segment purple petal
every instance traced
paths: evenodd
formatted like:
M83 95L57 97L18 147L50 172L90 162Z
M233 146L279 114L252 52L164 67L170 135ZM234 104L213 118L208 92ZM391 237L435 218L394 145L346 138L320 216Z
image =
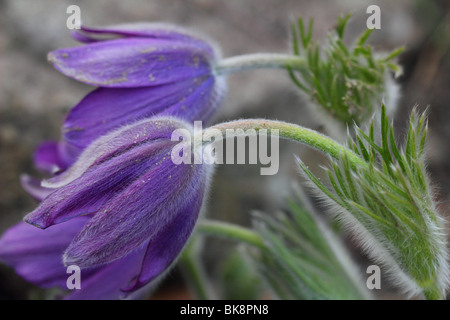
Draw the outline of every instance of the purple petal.
M64 222L77 216L89 214L95 214L100 211L103 205L110 203L119 192L131 183L145 170L156 163L159 158L155 157L148 161L142 161L142 154L146 152L152 153L156 155L166 152L166 144L156 143L150 146L144 145L136 148L131 152L114 157L112 160L101 163L95 168L84 172L80 177L61 187L56 189L50 196L44 199L36 209L25 217L25 221L40 228L46 228L52 225ZM59 176L52 179L59 179Z
M67 290L66 281L70 275L66 273L67 268L62 264L62 254L75 235L79 232L90 217L80 217L69 222L44 230L39 229L22 222L8 229L0 239L0 260L14 268L18 274L28 281L45 288L58 286ZM83 269L81 273L81 289L72 291L65 299L82 299L86 300L101 299L120 299L123 295L122 288L126 287L131 280L139 273L146 249L145 245L139 250L137 250L126 257L106 266L93 269Z
M45 172L54 173L59 171L64 170L74 162L78 151L71 147L64 142L52 141L47 141L40 144L36 149L34 155L34 163L37 168Z
M169 268L183 248L192 232L200 211L204 194L203 190L194 195L179 207L176 214L172 216L170 220L160 229L157 234L150 238L141 271L137 277L123 290L126 292L131 292L141 288L156 278Z
M36 149L34 155L34 159L33 161L36 167L41 170L46 172L53 173L59 171L62 166L61 160L59 156L58 149L58 143L55 141L48 141L40 144Z
M90 276L81 279L81 290L75 290L64 299L73 300L110 300L122 298L124 296L122 289L127 286L129 282L139 274L146 248L144 245L143 247L131 253L127 256L112 263L98 268L92 271Z
M212 56L217 56L218 52L214 52L214 49L207 42L211 43L211 39L201 39L205 36L200 36L195 34L191 31L173 25L161 23L134 23L130 24L125 24L102 27L92 27L82 26L80 30L75 31L71 34L76 40L85 43L90 43L98 41L103 41L115 39L121 37L140 37L160 39L171 40L195 42L197 46L201 47Z
M180 128L192 130L187 123L175 118L161 117L152 117L129 124L100 137L91 143L78 158L76 163L64 172L44 182L44 186L55 188L65 185L79 177L92 165L99 164L116 156L120 155L134 147L138 147L142 144L165 141L171 144L171 137L174 130Z
M102 39L98 37L89 35L90 34L84 34L86 33L76 30L75 30L71 32L71 35L73 39L79 42L87 44L104 40L108 40L106 39ZM115 36L113 36L109 38L118 38Z
M159 39L135 37L96 42L89 45L57 50L49 53L48 58L57 70L68 76L85 83L102 87L142 87L159 85L197 77L211 73L210 66L212 57L200 47L194 43Z
M174 83L152 87L138 88L98 88L89 94L76 106L70 112L67 117L63 128L65 140L71 144L80 148L84 148L94 140L112 130L135 121L157 115L172 115L189 121L198 120L208 121L223 99L225 83L222 79L218 80L210 76L205 78L197 78L195 81L191 79Z
M209 77L194 91L190 95L186 96L186 99L176 104L171 106L159 114L164 115L174 116L185 120L191 123L197 120L203 121L207 123L212 117L219 106L222 103L226 89L226 79L221 77Z
M25 174L23 174L20 178L21 186L22 184L23 189L35 199L38 201L41 201L54 191L55 191L55 189L47 188L41 186L41 180L30 176Z
M102 205L109 202L119 193L152 167L171 150L172 146L175 142L169 140L174 129L184 127L186 123L173 119L153 118L143 120L131 125L126 126L96 140L81 154L76 163L64 172L46 181L43 186L57 189L40 204L38 208L25 217L25 221L42 228L46 228L51 225L63 222L79 215L94 213L100 210Z
M46 230L41 230L25 223L20 223L7 230L0 239L0 259L7 264L15 269L17 273L27 280L35 284L45 287L59 286L65 288L67 278L66 269L62 262L62 253L75 236L89 219L89 217L80 217L69 222Z
M111 262L128 254L134 250L150 237L150 239L161 237L160 232L166 229L168 225L177 220L180 214L187 224L190 220L184 218L184 211L188 210L193 216L193 222L197 218L203 196L206 179L205 167L199 165L193 166L185 164L174 165L169 155L158 163L147 171L112 201L102 206L102 210L91 220L69 246L64 257L65 264L76 264L84 267L88 267Z

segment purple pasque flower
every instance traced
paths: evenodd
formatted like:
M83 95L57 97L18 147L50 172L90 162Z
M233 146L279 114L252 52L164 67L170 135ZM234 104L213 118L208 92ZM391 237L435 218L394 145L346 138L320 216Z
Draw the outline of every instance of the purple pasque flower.
M56 50L49 53L48 58L57 70L74 79L98 87L78 103L69 113L63 125L64 139L73 146L82 149L97 138L114 129L126 124L155 115L170 115L190 121L199 120L208 121L219 105L226 89L225 79L214 74L214 64L221 57L218 51L211 43L183 29L168 25L143 23L100 28L83 27L72 36L86 45Z
M139 121L115 130L91 143L70 168L45 182L45 187L52 190L42 201L36 209L25 217L25 221L46 230L40 229L21 223L6 232L0 240L0 259L12 266L25 278L43 286L58 284L64 286L65 265L76 265L82 268L85 276L82 280L82 289L69 296L75 298L106 298L117 297L120 292L134 292L159 276L172 264L188 240L200 212L213 166L206 164L175 164L171 157L172 148L179 142L171 141L172 132L176 129L193 129L183 121L169 117L158 117ZM106 282L110 290L105 292Z

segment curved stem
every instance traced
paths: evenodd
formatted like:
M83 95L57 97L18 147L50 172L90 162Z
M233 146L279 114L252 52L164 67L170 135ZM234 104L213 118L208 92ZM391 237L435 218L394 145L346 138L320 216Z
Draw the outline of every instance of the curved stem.
M211 143L211 137L215 137L214 142L219 136L223 139L238 136L258 135L260 130L273 136L278 136L290 140L302 143L325 153L336 159L340 159L345 154L353 168L366 167L369 165L365 161L352 151L330 138L316 131L302 127L298 125L280 121L261 119L245 119L217 124L203 131L201 135L194 138L197 142L200 138L203 144Z
M182 271L185 275L186 280L191 290L195 295L197 299L202 300L209 300L214 298L214 294L209 285L206 281L206 276L203 267L198 258L197 247L197 239L195 238L188 243L181 257L181 262Z
M295 70L306 68L307 64L304 59L294 55L270 53L260 53L256 54L250 54L226 58L219 61L214 68L217 74L228 74L234 72L245 70L267 68L287 69L289 67Z
M240 226L225 222L214 221L208 220L203 220L198 223L197 230L202 233L211 235L220 236L229 239L235 240L246 243L255 247L265 250L265 247L263 239L260 235L253 231L249 229Z

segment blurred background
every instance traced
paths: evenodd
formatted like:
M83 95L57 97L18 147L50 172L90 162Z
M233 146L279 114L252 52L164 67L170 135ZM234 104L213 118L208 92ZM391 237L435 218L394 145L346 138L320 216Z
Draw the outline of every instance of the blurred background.
M450 30L449 1L411 0L388 1L342 0L331 1L283 0L147 0L93 0L0 0L0 233L20 220L37 205L20 187L19 178L21 173L38 175L32 165L32 154L36 146L43 140L59 138L61 124L65 113L93 88L70 79L57 72L46 60L46 52L62 47L76 45L66 27L67 7L73 4L80 6L83 24L96 26L143 21L159 21L172 23L191 28L208 35L220 45L224 57L257 52L290 52L289 24L291 20L300 16L306 19L315 18L314 38L323 40L340 14L353 13L345 38L350 41L366 28L366 8L374 3L381 7L381 29L372 34L370 41L376 51L383 52L405 45L406 51L398 58L405 74L397 80L401 88L401 99L395 115L397 131L406 135L405 122L412 107L417 104L423 109L429 106L429 168L442 213L448 214L450 191L450 110L448 104L450 96ZM249 212L255 210L274 212L283 209L291 192L291 183L300 180L292 155L299 154L305 163L313 167L319 162L316 153L292 143L280 142L280 171L274 176L259 176L259 165L224 165L218 166L205 213L208 217L244 224L249 223ZM229 90L227 99L214 120L216 122L247 117L261 117L289 121L319 130L323 129L322 120L305 107L307 103L289 79L286 72L277 70L259 70L233 74L228 78ZM42 292L18 277L12 270L0 264L0 299L23 299L42 296ZM156 299L191 298L176 268L152 296ZM221 262L225 260L222 241L209 241L203 255L212 279L221 269ZM354 249L362 264L366 263L364 257Z

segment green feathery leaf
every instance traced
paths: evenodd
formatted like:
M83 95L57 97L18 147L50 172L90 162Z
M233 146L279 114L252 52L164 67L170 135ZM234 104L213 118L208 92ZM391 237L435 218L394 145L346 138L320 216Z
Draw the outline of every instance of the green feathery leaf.
M267 249L252 255L263 278L278 298L285 299L331 299L335 300L352 299L362 299L371 298L363 280L359 278L357 268L334 233L306 201L308 200L300 195L299 200L288 200L289 212L281 213L275 217L269 217L265 215L260 215L255 217L258 232L263 236Z
M432 191L425 169L425 143L427 128L425 114L419 114L415 108L412 112L405 146L399 147L395 141L393 127L387 116L384 105L381 110L380 133L380 142L375 140L373 119L368 134L356 127L356 137L350 140L348 147L361 156L370 165L354 169L344 155L338 160L334 160L332 167L328 171L330 186L326 186L316 178L303 163L299 164L305 175L320 192L340 219L359 236L363 247L386 268L405 291L411 294L424 293L427 298L443 298L449 282L446 243L446 235L443 218L439 214L434 203Z
M399 48L384 56L376 57L367 41L374 30L365 30L350 48L345 45L343 39L350 15L338 18L334 31L329 34L327 46L322 50L319 44L312 39L313 29L313 19L307 27L300 17L297 22L291 24L291 34L293 53L304 58L308 67L297 70L288 67L289 74L295 85L311 97L312 101L320 105L332 116L348 125L363 123L376 109L383 98L388 98L386 75L387 71L391 70L397 75L401 73L401 68L391 61L402 52L404 48Z

